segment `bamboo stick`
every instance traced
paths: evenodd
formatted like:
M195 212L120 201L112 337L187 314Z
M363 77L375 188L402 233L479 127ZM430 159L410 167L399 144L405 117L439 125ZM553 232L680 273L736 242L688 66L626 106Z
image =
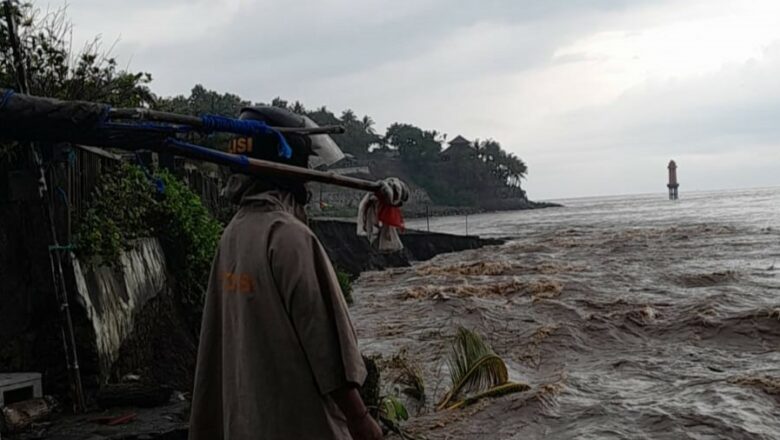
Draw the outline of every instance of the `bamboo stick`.
M174 150L177 155L229 166L236 168L249 174L268 175L325 183L364 191L377 192L381 187L380 182L367 180L345 176L330 172L310 169L274 162L262 160L211 149L196 145L173 141L168 141L159 151L165 151Z
M109 110L109 116L112 120L123 119L164 122L192 126L198 128L203 127L203 122L201 118L196 116L185 115L142 108L118 108ZM309 127L280 127L268 126L272 129L282 133L293 133L310 135L317 134L341 134L345 132L345 128L338 125L327 125L329 126Z

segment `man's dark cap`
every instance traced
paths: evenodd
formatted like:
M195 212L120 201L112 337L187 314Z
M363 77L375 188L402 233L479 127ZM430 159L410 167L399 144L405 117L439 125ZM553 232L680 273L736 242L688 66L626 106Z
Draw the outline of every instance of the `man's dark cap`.
M259 159L304 167L308 167L308 157L312 154L310 138L305 135L291 134L283 134L292 150L292 157L288 159L279 156L279 139L276 134L270 133L246 137L236 137L230 141L228 151L235 154L240 154ZM246 120L256 120L261 121L272 127L286 127L297 128L305 126L305 121L302 116L284 108L269 106L254 106L241 109L239 119Z

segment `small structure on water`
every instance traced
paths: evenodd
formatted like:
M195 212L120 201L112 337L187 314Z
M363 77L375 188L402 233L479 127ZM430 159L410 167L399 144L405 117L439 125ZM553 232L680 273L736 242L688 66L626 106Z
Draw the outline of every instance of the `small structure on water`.
M678 192L679 184L677 180L677 174L676 172L677 166L674 160L670 160L668 166L669 176L669 180L667 185L669 192L669 200L678 200Z

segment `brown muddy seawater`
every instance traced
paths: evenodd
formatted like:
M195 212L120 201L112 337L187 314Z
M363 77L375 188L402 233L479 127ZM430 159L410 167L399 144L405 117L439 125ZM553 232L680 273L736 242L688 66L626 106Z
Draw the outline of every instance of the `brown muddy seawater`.
M380 355L385 369L385 393L401 395L413 415L406 428L428 439L780 439L780 189L700 194L674 204L660 198L630 199L613 198L574 201L566 208L533 212L504 213L470 218L470 227L485 235L514 237L506 245L441 256L410 268L364 274L356 284L351 312L365 353ZM446 362L450 339L460 325L480 332L508 365L511 379L531 384L530 391L487 400L460 410L436 411L432 408L449 386ZM410 396L411 369L424 381L424 403ZM437 219L439 229L456 233L460 218Z

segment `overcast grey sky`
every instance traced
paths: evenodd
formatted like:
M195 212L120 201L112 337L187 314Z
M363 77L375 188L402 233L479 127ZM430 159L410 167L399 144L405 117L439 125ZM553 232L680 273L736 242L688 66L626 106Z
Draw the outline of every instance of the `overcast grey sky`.
M196 82L255 101L268 101L277 95L313 107L323 105L338 112L346 108L374 117L380 130L397 121L468 138L494 138L530 165L526 186L532 199L624 193L665 192L666 164L672 158L678 162L682 193L686 190L780 185L780 2L775 0L559 0L491 0L471 1L433 0L314 0L306 1L196 0L71 0L68 7L77 44L99 34L107 44L119 39L114 52L122 64L154 74L153 90L161 95L186 94Z

